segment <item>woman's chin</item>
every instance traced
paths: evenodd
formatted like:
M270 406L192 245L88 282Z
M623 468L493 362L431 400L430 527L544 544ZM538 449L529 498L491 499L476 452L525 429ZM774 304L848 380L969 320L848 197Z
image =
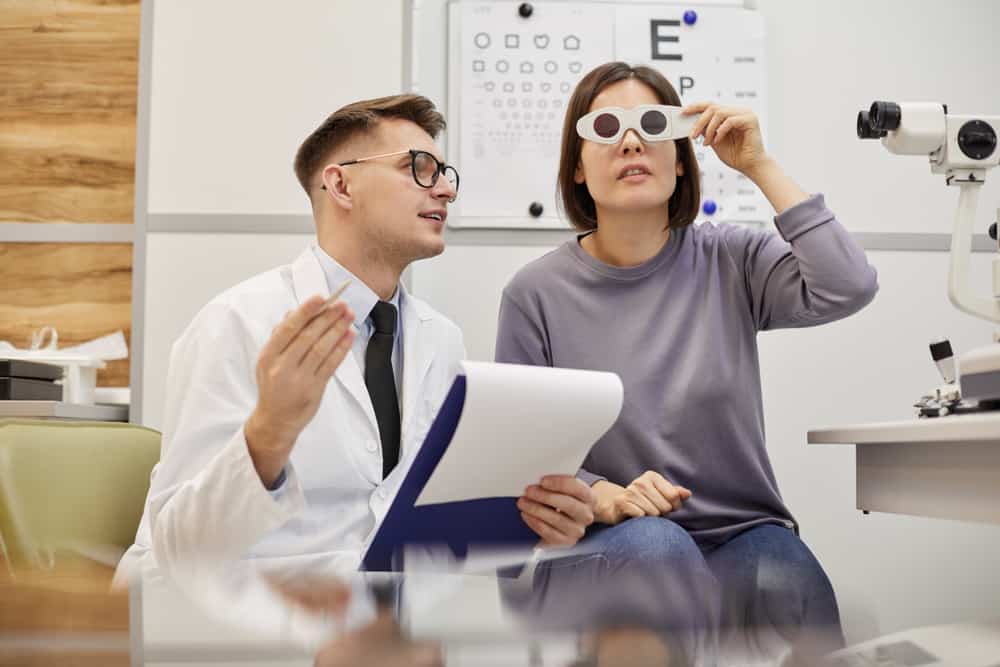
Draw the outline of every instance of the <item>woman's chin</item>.
M616 201L606 208L622 213L639 215L661 210L666 214L668 206L669 198L664 198L660 193L642 193L634 192L624 196L616 198Z

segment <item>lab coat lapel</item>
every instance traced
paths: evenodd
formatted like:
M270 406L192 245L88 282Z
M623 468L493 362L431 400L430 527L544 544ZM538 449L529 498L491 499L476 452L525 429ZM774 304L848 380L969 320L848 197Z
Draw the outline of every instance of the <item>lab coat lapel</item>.
M413 420L422 395L428 370L436 353L436 345L433 335L432 313L423 303L408 294L404 288L402 305L403 347L403 394L401 403L402 411L402 442L405 447L414 424Z
M323 270L310 245L296 260L292 266L293 280L296 302L300 304L317 293L328 299L330 292ZM377 433L377 423L372 403L359 366L354 354L348 353L335 373L335 377L345 388L356 401Z

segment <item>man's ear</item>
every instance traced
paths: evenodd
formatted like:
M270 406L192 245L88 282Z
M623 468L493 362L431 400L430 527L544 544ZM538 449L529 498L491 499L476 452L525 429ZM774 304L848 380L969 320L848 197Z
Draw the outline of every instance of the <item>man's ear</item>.
M347 172L341 165L331 164L325 167L321 174L322 184L325 190L324 195L330 198L335 205L348 210L353 207L353 198L351 184L349 181Z
M585 183L585 174L581 163L578 162L574 172L574 182L579 185Z

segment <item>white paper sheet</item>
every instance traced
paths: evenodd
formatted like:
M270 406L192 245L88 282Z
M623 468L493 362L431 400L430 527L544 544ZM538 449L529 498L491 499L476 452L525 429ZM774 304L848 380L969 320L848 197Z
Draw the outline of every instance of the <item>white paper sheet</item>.
M464 407L451 443L417 500L416 506L491 497L517 497L523 495L525 488L549 474L575 474L592 446L615 422L622 406L623 390L620 379L613 373L508 364L463 362L467 385Z

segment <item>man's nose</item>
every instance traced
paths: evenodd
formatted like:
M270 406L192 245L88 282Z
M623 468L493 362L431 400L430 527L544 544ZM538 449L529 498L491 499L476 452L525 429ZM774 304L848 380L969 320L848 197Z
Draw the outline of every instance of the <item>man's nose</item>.
M457 187L442 175L437 180L432 191L432 196L436 199L445 199L450 202L454 200L457 196Z

